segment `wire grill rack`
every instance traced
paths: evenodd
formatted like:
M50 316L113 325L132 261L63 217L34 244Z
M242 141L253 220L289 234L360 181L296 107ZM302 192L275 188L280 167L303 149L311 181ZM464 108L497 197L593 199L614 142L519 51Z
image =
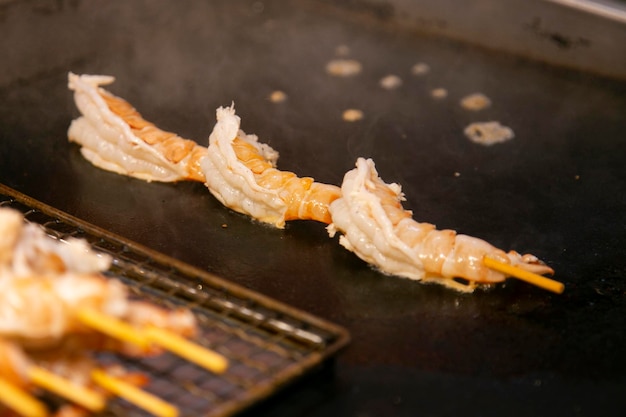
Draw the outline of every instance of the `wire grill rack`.
M349 333L343 328L273 300L114 235L0 184L0 207L8 207L20 211L27 221L40 224L49 235L57 239L78 238L86 240L96 249L113 256L112 266L106 274L126 283L135 297L168 307L186 306L194 311L199 323L199 335L194 341L227 357L230 365L225 373L216 375L169 353L150 358L132 359L113 353L99 353L96 360L103 365L114 364L122 365L125 369L147 375L150 381L144 389L177 406L182 416L228 416L241 411L270 395L307 372L313 370L335 354L349 342ZM148 414L123 400L113 399L103 415L128 416L142 416Z

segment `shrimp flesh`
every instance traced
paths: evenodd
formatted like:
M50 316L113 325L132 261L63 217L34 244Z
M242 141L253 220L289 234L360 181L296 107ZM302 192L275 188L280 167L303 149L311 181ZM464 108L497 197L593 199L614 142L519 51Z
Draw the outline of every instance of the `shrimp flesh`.
M152 345L146 350L137 350L134 345L100 337L81 323L77 317L77 313L85 308L94 309L108 316L122 320L139 329L150 324L186 337L195 335L196 329L195 315L186 309L167 310L143 301L136 301L129 298L127 287L117 280L94 274L84 275L67 273L55 276L42 276L22 277L11 280L7 279L0 281L0 337L18 341L23 345L33 349L40 349L58 345L65 339L75 334L80 338L88 336L87 345L94 349L104 346L108 349L135 356L140 355L153 355L162 352Z
M22 216L18 211L6 208L0 208L0 282L6 279L12 279L16 277L51 274L59 274L68 272L82 274L97 273L108 269L111 262L110 256L96 252L83 240L71 237L65 240L59 240L47 235L41 227L35 224L25 223Z
M401 203L405 199L399 184L387 184L379 177L372 159L358 158L356 168L346 173L341 188L342 196L330 204L332 222L327 229L331 237L340 231L339 243L362 259L385 273L422 281L439 283L464 292L471 292L479 284L492 284L506 280L504 274L485 267L482 261L485 256L537 274L553 273L552 269L532 255L521 255L515 251L505 252L480 239L456 233L452 230L437 230L433 224L415 222L410 211L404 210ZM466 280L467 284L458 282L455 278Z
M29 360L27 356L23 351L20 346L14 343L4 340L0 338L0 377L1 377L16 386L21 387L28 387L27 367L29 366Z
M25 223L20 213L10 209L0 208L0 228L7 232L0 240L0 257L3 261L0 265L0 336L20 341L25 344L46 346L57 342L70 333L83 333L87 331L77 318L75 313L85 308L94 309L109 316L124 320L136 326L156 325L184 336L194 335L196 327L195 315L187 309L167 310L143 301L130 300L128 288L117 279L105 277L102 273L111 263L110 257L93 251L85 241L78 239L58 240L47 235L39 225Z
M108 375L113 376L135 386L140 387L146 385L149 381L146 376L137 372L131 372L116 364L102 366L87 352L83 349L77 350L57 349L35 352L29 352L17 343L0 338L0 377L15 386L28 391L35 391L35 386L30 379L30 370L35 367L45 370L77 386L84 387L108 397L112 395L94 384L92 378L92 371L97 368L103 368ZM88 410L73 403L60 404L54 415L58 417L63 416L84 416L89 415Z
M97 167L117 173L149 181L172 182L182 180L193 180L203 182L204 178L198 163L206 154L206 147L201 146L192 140L184 139L173 133L164 131L144 119L129 103L100 87L114 82L114 77L99 75L77 75L69 72L69 88L74 91L74 100L82 116L72 121L68 131L68 139L81 145L81 154Z
M54 349L34 352L25 350L20 344L0 337L0 376L18 387L29 387L28 371L30 367L37 366L47 370L71 382L81 386L89 386L91 382L90 372L99 365L84 349ZM119 366L111 366L112 370L119 375L123 374ZM134 380L138 384L145 382L144 378Z
M234 106L226 108L220 107L217 111L217 122L209 138L208 156L200 161L206 180L206 186L217 199L232 210L249 215L258 220L283 229L286 221L299 219L304 220L309 219L329 224L331 220L328 210L330 203L340 196L340 189L336 186L316 182L310 177L299 178L295 173L275 169L278 153L268 145L259 143L257 136L245 134L240 128L240 119L235 113Z
M112 350L132 356L151 356L163 352L155 346L140 347L101 335L84 326L77 317L77 313L86 308L96 310L108 316L122 320L138 329L151 325L168 330L184 337L196 335L197 323L192 311L183 308L170 310L162 308L144 301L130 300L127 287L118 280L97 275L62 274L57 276L20 277L13 280L4 280L0 282L0 336L15 341L32 349L43 349L59 345L70 339L93 350Z
M83 327L73 313L81 308L94 308L112 317L122 317L128 308L126 288L121 282L93 275L63 274L56 276L36 276L5 279L0 282L0 336L17 340L25 344L47 345L61 339L66 334L83 330ZM31 300L37 300L36 304Z

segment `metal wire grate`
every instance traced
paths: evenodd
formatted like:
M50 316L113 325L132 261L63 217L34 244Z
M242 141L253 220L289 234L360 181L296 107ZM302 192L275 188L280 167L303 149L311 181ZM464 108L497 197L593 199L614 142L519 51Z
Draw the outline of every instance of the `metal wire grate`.
M234 414L265 398L329 358L348 343L349 335L343 328L270 299L114 235L53 208L0 184L0 207L8 207L21 211L27 221L40 224L49 235L58 239L73 237L85 239L96 249L113 256L113 263L107 275L118 278L128 285L135 297L169 307L185 306L193 310L199 322L199 335L194 341L227 357L230 365L224 374L216 375L169 353L149 358L133 359L112 353L99 353L96 358L102 365L117 364L131 371L147 375L150 381L144 388L179 407L181 416L225 416ZM105 415L142 416L147 413L117 398L108 405Z

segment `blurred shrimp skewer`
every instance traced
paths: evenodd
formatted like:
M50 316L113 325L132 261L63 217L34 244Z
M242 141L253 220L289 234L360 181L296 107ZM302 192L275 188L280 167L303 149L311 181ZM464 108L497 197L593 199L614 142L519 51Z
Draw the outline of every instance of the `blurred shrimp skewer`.
M107 350L133 356L157 355L166 349L215 372L223 372L228 364L225 358L186 339L197 334L196 316L188 309L166 309L145 301L132 299L126 286L119 281L101 274L110 267L111 257L96 252L83 240L71 238L64 240L52 238L38 225L25 222L20 212L6 208L0 208L0 311L0 376L6 389L17 395L21 388L29 390L39 387L52 391L78 404L78 408L70 404L63 407L63 415L80 415L83 408L96 412L104 407L104 402L98 394L81 387L99 385L149 411L164 417L175 417L178 413L176 408L152 395L132 387L125 379L126 374L113 375L108 369L100 369L86 353ZM28 415L42 415L36 399L24 394L17 404L11 399L0 396L0 400ZM31 360L38 357L39 367Z
M38 225L25 223L20 213L10 209L0 208L0 228L5 232L0 239L0 336L17 340L24 346L43 348L53 346L74 335L83 339L84 346L93 349L110 349L129 355L156 355L167 349L214 372L223 373L229 364L225 357L187 340L197 335L197 320L192 311L186 308L167 309L146 301L136 300L130 296L128 288L116 279L107 277L102 273L108 269L112 260L109 256L93 251L86 241L73 238L62 240L52 238ZM38 298L38 303L31 305L30 300Z
M111 260L109 256L95 252L84 240L72 238L63 241L50 237L37 224L26 224L18 211L0 208L0 226L3 232L0 238L0 337L15 339L25 346L52 346L68 334L91 332L81 320L81 311L96 310L105 315L126 321L134 327L157 326L186 337L193 336L196 331L196 321L192 312L187 309L168 310L146 302L131 299L126 286L116 279L106 277L101 273L110 267ZM138 348L131 344L121 348L130 352Z
M23 350L19 345L4 339L0 339L0 377L14 386L27 392L34 391L35 387L41 388L54 393L72 402L68 407L76 407L94 412L102 411L106 404L105 396L100 392L96 391L90 382L89 376L84 373L85 367L91 368L94 363L83 354L69 356L67 351L48 353L48 358L43 364L36 364Z

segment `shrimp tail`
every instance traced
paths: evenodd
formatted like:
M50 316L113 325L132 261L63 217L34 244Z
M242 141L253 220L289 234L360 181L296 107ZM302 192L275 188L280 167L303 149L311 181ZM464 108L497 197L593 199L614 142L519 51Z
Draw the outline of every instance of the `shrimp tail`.
M553 275L555 271L534 255L530 254L526 254L522 255L515 251L512 250L507 253L507 257L509 258L510 264L526 271L541 275Z

